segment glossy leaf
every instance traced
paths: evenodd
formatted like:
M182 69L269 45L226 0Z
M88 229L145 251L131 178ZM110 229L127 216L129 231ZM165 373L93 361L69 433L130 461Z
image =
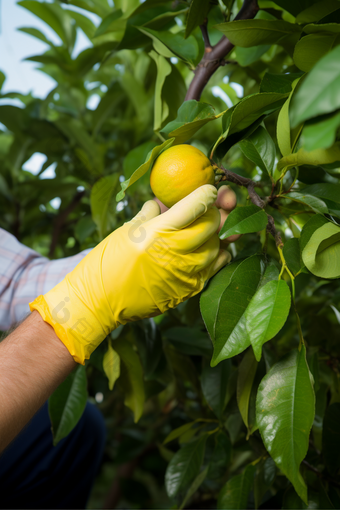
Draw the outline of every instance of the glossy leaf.
M77 424L83 414L87 400L87 384L85 366L79 365L59 386L50 397L48 403L48 409L52 427L53 439L53 444L56 445L65 437L70 433Z
M113 342L113 348L118 354L120 358L120 376L117 383L124 394L124 402L126 406L130 408L134 415L134 421L137 422L140 418L143 412L145 396L142 367L138 356L129 342L124 339L118 339Z
M209 466L208 466L198 474L194 480L189 488L187 493L184 499L179 507L179 509L184 509L187 504L189 500L195 493L198 489L205 479L208 473Z
M329 222L325 217L320 215L321 214L319 214L312 216L312 217L304 226L301 232L300 241L300 246L301 252L303 251L310 239L314 232L318 229L324 225L329 223Z
M170 137L175 137L175 144L181 144L193 137L194 134L203 126L207 123L217 118L213 107L205 103L201 103L194 100L184 101L183 105L179 108L176 119L165 126L161 132Z
M323 454L326 464L328 470L331 475L337 477L340 469L340 432L339 428L340 412L340 403L334 403L327 408L325 414L323 422L322 441L322 446Z
M262 438L266 448L278 467L290 480L299 496L307 503L307 488L299 470L300 465L308 450L309 434L313 423L315 408L315 400L311 376L306 360L306 351L303 345L300 350L296 349L292 351L280 361L274 365L262 381L258 390L256 410L257 414L257 421Z
M320 0L318 1L301 12L299 14L296 19L296 23L312 23L321 19L325 16L333 12L339 8L338 0Z
M279 44L282 37L293 34L298 34L302 31L298 25L279 20L272 20L255 19L251 20L237 20L217 25L217 28L236 46L245 47L245 48L263 44Z
M294 166L309 165L317 166L327 164L333 163L340 160L340 144L336 143L331 147L327 149L319 149L308 152L301 148L298 152L288 155L280 160L277 165L277 169L280 171L284 168L290 168Z
M162 90L167 76L171 75L171 66L169 62L162 56L157 54L156 52L152 51L150 55L156 63L157 69L157 77L155 87L155 95L154 118L154 129L155 131L159 130L164 122L168 115L169 109L167 104L163 101L162 96Z
M242 473L231 478L222 488L218 496L217 508L223 510L229 510L244 509L248 507L248 496L253 484L253 480L255 472L255 466L249 464Z
M303 73L294 73L278 74L274 74L267 72L263 77L260 86L260 93L270 92L286 94L290 94L292 90L292 85L295 80L301 77Z
M209 406L220 420L225 407L227 387L231 371L231 364L229 360L225 360L215 367L208 366L204 368L201 378L201 383L203 394Z
M291 303L290 291L287 283L283 280L269 282L256 292L249 305L246 312L246 325L251 344L257 361L261 360L262 345L271 339L281 330L287 319Z
M295 46L293 59L296 66L303 71L307 72L311 70L316 63L327 53L332 49L338 34L331 34L317 33L315 34L310 34L300 39L300 41Z
M165 485L168 496L172 499L181 490L185 488L196 478L200 471L203 460L207 436L205 435L195 440L186 444L178 450L168 465L165 476Z
M121 183L122 190L117 194L116 199L118 201L122 200L125 195L125 190L135 182L147 172L152 166L157 157L165 150L169 148L175 139L171 139L166 141L162 144L155 147L149 154L146 160L131 176L131 177Z
M212 149L213 154L217 146L221 144L219 151L224 154L235 144L241 140L250 136L253 131L258 127L265 115L268 115L282 106L288 94L268 93L261 93L247 96L234 106L225 112L222 118L222 133Z
M292 82L291 87L292 89L288 98L285 102L281 109L279 113L277 125L277 139L280 151L283 156L287 156L291 154L293 150L297 133L295 132L291 132L291 129L289 117L289 109L291 100L295 89L299 81L299 77L296 80Z
M199 49L198 44L194 36L190 36L186 39L180 34L174 34L168 31L166 32L160 32L144 27L139 27L139 30L143 33L147 35L152 39L160 42L168 48L173 54L187 62L193 65L197 59L199 55Z
M258 364L251 349L249 349L245 354L238 368L237 391L237 401L240 413L242 417L243 421L247 428L249 428L248 417L249 407L249 403L252 387L256 372Z
M220 239L224 239L235 234L244 234L251 233L263 230L266 226L268 222L268 217L264 210L257 206L251 205L252 206L238 207L229 214L219 234Z
M261 284L277 277L277 272L267 269L259 256L255 255L228 265L214 277L201 295L200 306L203 318L214 346L214 351L210 366L215 366L222 360L235 356L246 349L250 345L250 341L246 326L245 312L251 299Z
M314 67L310 72L293 98L291 105L291 123L293 127L306 120L321 114L332 112L340 107L340 70L337 65L340 58L340 46L337 46L329 53L324 56Z
M270 176L272 173L274 165L276 153L275 145L271 137L265 128L260 125L249 137L241 141L239 145L244 155Z
M313 123L306 125L303 130L303 141L305 149L309 151L315 149L326 149L330 147L334 144L336 137L337 131L340 125L340 113L336 113L336 114L329 117L318 122Z
M90 196L92 217L97 226L101 240L103 239L107 232L107 216L112 198L117 191L117 188L119 184L119 173L115 173L104 177L95 183L91 191L91 198Z
M315 231L310 238L302 252L302 259L307 268L314 274L322 278L336 278L340 277L340 227L332 223L329 222L322 226Z
M285 198L290 199L297 202L305 204L313 210L314 212L323 214L328 212L328 209L325 203L320 199L310 194L301 193L297 192L292 192L285 195Z
M321 199L327 205L329 212L339 216L340 210L340 184L334 183L317 183L303 188L303 193L309 194L317 197Z
M111 340L108 344L108 348L103 358L103 368L106 375L108 379L109 389L112 390L116 381L120 375L120 358L118 354L112 347Z

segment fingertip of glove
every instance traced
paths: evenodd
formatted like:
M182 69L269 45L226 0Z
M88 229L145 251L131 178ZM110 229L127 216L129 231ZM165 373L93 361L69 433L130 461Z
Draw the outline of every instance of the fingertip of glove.
M146 202L145 202L141 210L141 213L145 216L147 220L151 219L159 215L161 211L160 208L159 204L154 200L150 200Z
M221 269L230 262L232 257L230 253L224 249L220 249L219 253L216 259L212 265L209 277L210 277L214 275Z

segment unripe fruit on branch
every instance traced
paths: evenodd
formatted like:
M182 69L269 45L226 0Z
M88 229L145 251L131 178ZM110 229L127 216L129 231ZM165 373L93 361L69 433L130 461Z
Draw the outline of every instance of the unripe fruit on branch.
M192 146L183 144L171 147L165 151L157 158L150 175L150 183L152 190L155 195L166 207L170 207L202 185L208 184L215 185L215 170L217 170L206 156L199 150Z
M221 230L229 214L228 212L223 209L220 208L219 211L221 216L221 220L220 225L218 229L218 233ZM228 244L234 242L236 242L241 236L241 234L234 234L236 235L232 235L221 241L222 244Z
M227 185L222 185L219 189L218 198L217 196L216 205L217 207L225 210L229 211L233 210L236 206L237 202L237 198L235 192Z

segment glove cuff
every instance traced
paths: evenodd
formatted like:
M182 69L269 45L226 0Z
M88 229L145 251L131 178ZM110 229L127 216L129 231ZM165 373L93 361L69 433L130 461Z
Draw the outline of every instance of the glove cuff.
M33 302L29 304L31 311L37 310L45 322L52 326L56 334L66 347L76 362L83 365L85 364L85 359L89 359L91 354L107 335L110 331L104 331L102 326L94 314L79 298L66 276L66 278L50 291L47 294L38 296Z

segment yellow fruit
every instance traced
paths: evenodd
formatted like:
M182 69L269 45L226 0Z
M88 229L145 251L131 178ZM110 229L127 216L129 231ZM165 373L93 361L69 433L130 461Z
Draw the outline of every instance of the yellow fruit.
M215 177L214 170L210 161L201 151L192 146L183 144L171 147L162 153L157 159L151 171L150 182L152 190L156 197L166 206L170 207L202 185L215 183Z

